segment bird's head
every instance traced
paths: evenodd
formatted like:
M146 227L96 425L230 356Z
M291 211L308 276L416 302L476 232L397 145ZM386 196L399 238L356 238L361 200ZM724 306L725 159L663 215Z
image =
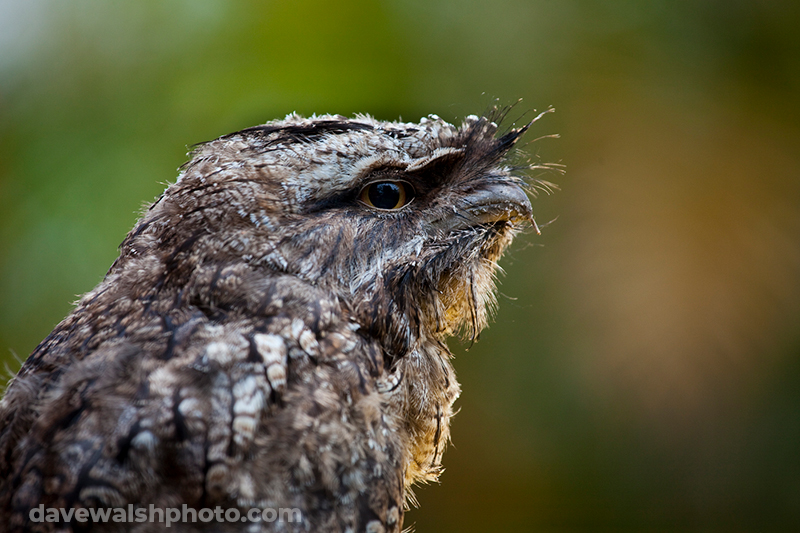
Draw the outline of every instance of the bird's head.
M459 332L475 337L483 326L494 301L495 263L518 230L534 222L524 180L507 161L507 154L526 127L500 133L492 117L469 116L459 128L431 115L418 123L382 122L363 115L352 119L330 115L308 118L293 116L228 135L197 147L176 183L151 207L123 245L123 256L153 248L173 250L174 284L187 275L185 270L209 261L243 261L265 276L288 275L335 294L366 333L379 339L389 355L408 352L422 336L442 337Z

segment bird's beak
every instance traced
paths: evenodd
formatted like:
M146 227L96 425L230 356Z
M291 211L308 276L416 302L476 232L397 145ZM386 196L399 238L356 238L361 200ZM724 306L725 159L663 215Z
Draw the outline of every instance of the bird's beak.
M529 198L523 189L514 183L492 183L470 193L453 206L453 213L431 224L438 231L448 232L461 229L465 229L482 224L492 224L498 222L522 223L529 222L538 230L532 216L532 208Z

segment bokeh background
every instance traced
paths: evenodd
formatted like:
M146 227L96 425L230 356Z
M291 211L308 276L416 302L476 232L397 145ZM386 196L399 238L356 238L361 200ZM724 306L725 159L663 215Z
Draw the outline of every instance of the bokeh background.
M535 175L558 183L561 191L533 202L543 235L524 234L505 259L497 321L471 349L452 342L463 390L440 485L417 489L421 507L406 516L419 532L516 531L790 531L800 527L800 37L800 3L789 1L524 1L520 0L206 1L0 0L0 358L12 372L69 309L74 298L99 282L140 209L174 179L189 145L296 111L303 114L368 112L380 118L414 120L433 112L451 121L523 98L509 116L513 120L553 106L556 110L535 124L525 140L560 134L522 147L536 161L565 164L566 175Z

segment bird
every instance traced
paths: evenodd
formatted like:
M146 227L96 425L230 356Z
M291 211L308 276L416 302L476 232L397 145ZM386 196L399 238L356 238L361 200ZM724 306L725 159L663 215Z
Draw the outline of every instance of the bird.
M72 312L41 342L10 381L0 405L0 519L10 531L163 531L163 510L182 509L190 515L169 525L174 532L299 531L388 533L401 531L413 485L439 477L455 401L460 393L446 340L454 335L475 339L494 311L497 261L519 231L536 227L529 196L535 192L525 169L536 165L515 164L513 147L531 124L500 129L507 110L494 108L481 116L470 115L457 127L432 114L415 123L380 121L368 115L291 115L196 145L173 183L150 205L120 245L120 253L101 282L77 302ZM214 520L195 519L196 509L217 510ZM275 521L274 515L288 508L293 512ZM105 516L86 513L106 509L115 513Z

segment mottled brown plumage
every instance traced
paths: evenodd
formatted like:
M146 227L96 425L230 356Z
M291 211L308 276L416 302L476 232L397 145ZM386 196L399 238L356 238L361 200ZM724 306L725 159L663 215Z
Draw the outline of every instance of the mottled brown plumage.
M504 157L523 131L513 129L499 136L491 117L468 117L459 129L432 115L418 124L380 122L368 117L321 116L309 119L293 116L216 139L197 148L177 179L145 213L121 245L121 253L102 282L80 300L73 312L39 345L10 384L0 407L0 519L14 529L66 527L96 531L161 530L162 523L35 524L28 521L30 508L100 508L137 506L213 508L300 508L303 522L172 524L172 531L400 531L410 484L437 477L458 387L443 339L460 331L477 336L493 301L493 276L498 258L519 228L532 220L530 203Z

